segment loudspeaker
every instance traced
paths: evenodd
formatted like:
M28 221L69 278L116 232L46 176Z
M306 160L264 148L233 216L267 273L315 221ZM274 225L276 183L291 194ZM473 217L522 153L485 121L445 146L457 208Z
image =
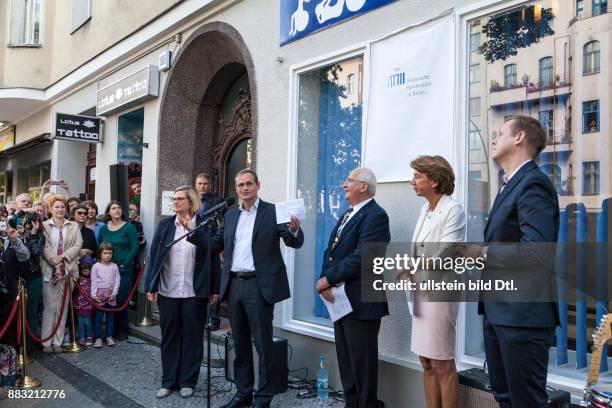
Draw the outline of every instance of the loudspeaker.
M282 394L288 390L288 343L286 339L274 336L273 339L273 353L275 357L272 362L272 376L273 390L274 394ZM233 364L235 357L233 337L231 332L228 332L225 338L225 377L228 381L233 382L235 377ZM258 386L258 354L253 343L253 352L255 383L255 390Z
M125 215L128 215L129 202L128 169L126 164L115 164L110 166L110 186L111 200L116 200L120 202Z
M473 368L458 373L460 388L460 408L498 408L499 405L494 398L492 393L488 375L483 369ZM549 407L558 408L570 408L571 397L570 392L548 388L548 403Z

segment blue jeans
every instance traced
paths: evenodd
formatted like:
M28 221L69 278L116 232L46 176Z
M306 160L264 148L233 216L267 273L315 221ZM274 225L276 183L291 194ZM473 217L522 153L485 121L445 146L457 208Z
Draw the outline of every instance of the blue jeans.
M88 316L78 316L78 338L81 339L89 337L93 337L93 330L92 317Z
M128 296L132 286L132 269L131 271L132 265L128 266L120 266L120 285L119 290L117 296L117 305L120 306L124 303ZM117 312L116 320L118 333L123 332L123 334L127 334L129 329L128 314L128 307L122 311Z
M114 312L104 312L96 309L95 314L95 339L101 338L103 316L106 315L106 337L112 337L113 333L114 325ZM104 304L103 307L108 308L112 308L113 306L108 304Z

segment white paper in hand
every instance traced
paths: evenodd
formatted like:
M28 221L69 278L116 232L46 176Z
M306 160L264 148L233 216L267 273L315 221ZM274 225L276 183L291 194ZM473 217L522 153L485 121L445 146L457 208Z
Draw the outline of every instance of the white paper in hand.
M290 223L290 217L294 216L301 221L305 219L305 213L304 198L299 198L275 204L276 218L277 224L286 223Z
M340 285L331 289L334 299L333 303L329 302L324 298L320 295L330 315L330 319L334 322L347 315L353 311L352 307L348 298L345 291L345 287L344 283Z

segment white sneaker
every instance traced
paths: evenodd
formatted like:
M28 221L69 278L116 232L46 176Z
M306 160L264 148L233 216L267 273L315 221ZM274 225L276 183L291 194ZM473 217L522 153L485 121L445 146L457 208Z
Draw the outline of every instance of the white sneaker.
M107 337L106 342L107 340L107 345L110 346L115 346L116 344L112 337L108 336L110 337Z
M65 333L63 341L62 346L66 347L71 345L70 335L69 333Z
M95 340L93 347L96 348L101 348L103 345L102 340L103 339L99 338Z
M157 393L156 396L156 398L161 399L166 397L170 394L171 390L166 388L160 388Z

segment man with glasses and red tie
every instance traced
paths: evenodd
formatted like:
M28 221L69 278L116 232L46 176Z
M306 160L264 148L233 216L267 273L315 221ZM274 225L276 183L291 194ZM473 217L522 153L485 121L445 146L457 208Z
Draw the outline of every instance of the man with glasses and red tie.
M346 407L377 408L382 404L377 398L378 362L378 335L382 317L388 314L388 306L383 292L374 298L364 295L368 289L362 284L374 276L362 276L362 257L368 243L384 244L377 250L369 250L372 254L383 251L379 255L384 256L384 248L390 239L389 219L384 209L375 202L374 197L376 190L376 179L374 174L369 168L357 168L351 172L344 184L345 198L351 206L339 220L331 234L327 248L324 254L321 274L315 288L327 301L334 303L334 298L331 288L343 284L353 311L335 322L334 327L335 341L340 375L346 399ZM367 269L369 265L363 265Z

